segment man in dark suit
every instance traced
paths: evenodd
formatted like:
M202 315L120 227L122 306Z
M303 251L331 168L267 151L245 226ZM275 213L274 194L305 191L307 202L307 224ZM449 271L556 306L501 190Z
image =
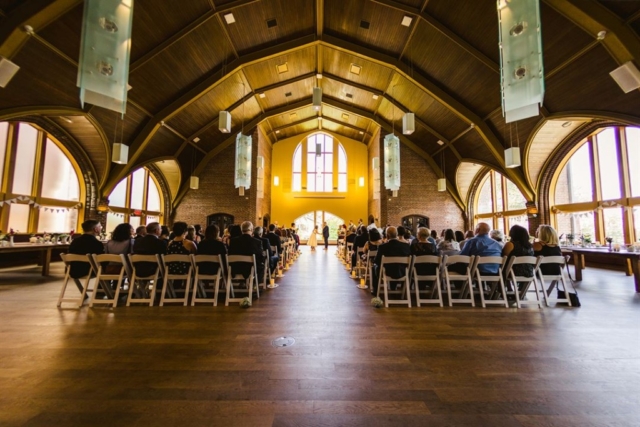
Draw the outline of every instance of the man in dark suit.
M282 248L281 241L279 236L275 234L275 230L276 228L274 224L270 224L269 227L269 231L266 236L270 243L270 246L276 247L277 249L277 255L280 256L282 255Z
M406 257L411 256L410 244L401 242L397 239L398 237L397 229L394 227L388 227L386 233L387 234L388 242L381 245L378 248L376 257L374 261L374 268L372 292L373 295L377 295L378 282L380 273L381 273L380 269L382 262L382 257ZM397 278L404 276L405 272L405 267L401 265L385 264L385 270L388 277Z
M252 236L253 230L253 223L246 221L241 224L242 235L238 237L231 239L229 246L229 255L236 255L255 256L256 265L258 277L262 277L264 270L264 261L262 245L262 241L257 239ZM249 277L251 269L251 265L244 263L238 263L237 265L229 264L234 273L242 274L245 278Z
M69 254L83 255L92 254L104 254L104 245L96 238L102 231L102 226L98 220L87 220L82 224L83 234L72 241L69 247ZM87 275L90 269L90 264L84 263L72 262L70 268L70 277L73 278L80 292L83 292L83 285L78 279Z
M145 226L140 226L136 228L136 233L135 240L137 240L143 237L147 234Z
M162 230L160 224L156 222L151 222L146 227L147 234L143 237L135 240L133 248L133 254L148 255L167 254L167 242L159 238ZM157 265L149 262L141 262L136 265L137 276L144 277L153 275L156 271Z
M369 239L369 234L367 229L364 225L360 225L362 226L358 227L356 238L355 237L353 248L353 253L351 263L352 261L352 268L355 268L357 264L358 253L358 248L363 248Z
M328 224L325 221L323 224L323 229L322 233L324 240L325 250L328 250L328 245L330 233Z
M221 240L219 240L219 229L217 225L209 225L205 231L205 239L198 244L198 255L220 255L224 267L226 264L227 248ZM214 268L211 265L203 264L200 269L201 274L210 275L215 275L217 272L217 264ZM226 274L226 272L223 267L223 273Z
M275 270L278 260L278 256L273 253L271 249L270 241L265 237L263 237L263 227L256 227L253 233L254 237L262 242L262 250L267 252L268 256L269 264L271 271Z

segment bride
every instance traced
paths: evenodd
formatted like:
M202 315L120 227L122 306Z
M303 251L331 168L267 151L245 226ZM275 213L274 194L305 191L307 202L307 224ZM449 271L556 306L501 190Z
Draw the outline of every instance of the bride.
M318 230L318 226L316 225L311 233L307 242L307 245L310 246L312 251L315 251L316 245L317 247L317 234L319 234Z

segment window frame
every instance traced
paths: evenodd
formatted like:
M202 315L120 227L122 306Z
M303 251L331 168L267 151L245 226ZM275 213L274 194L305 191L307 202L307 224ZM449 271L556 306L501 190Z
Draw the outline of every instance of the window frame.
M126 181L125 206L121 207L109 206L108 214L114 214L123 215L123 222L129 223L134 211L131 207L131 203L133 180L133 174L141 169L144 170L143 198L140 220L140 225L145 225L147 220L147 216L154 216L160 218L164 217L164 209L163 209L165 201L161 186L154 174L147 168L144 166L133 170L114 187L114 190L122 181ZM149 179L152 179L157 188L160 200L160 211L155 211L147 210L149 190Z
M484 220L490 223L492 229L501 229L507 234L512 224L511 223L514 217L526 217L527 208L515 209L505 209L509 206L508 191L508 183L509 179L503 174L491 169L481 178L474 196L474 212L478 212L478 206L481 193L484 186L489 181L490 188L492 212L486 213L477 213L474 215L475 221ZM498 175L500 179L501 206L498 206L498 199L496 196L497 191ZM522 198L526 200L521 193Z
M52 135L35 123L20 121L4 121L9 124L7 131L7 142L4 159L0 158L4 165L0 182L0 200L11 200L21 196L25 196L42 207L78 208L78 212L75 230L79 230L79 226L84 220L84 203L86 199L86 188L82 172L78 164L67 148ZM63 153L75 171L79 186L78 201L42 197L43 182L47 139L51 140L54 145ZM33 178L30 194L12 193L15 171L15 160L17 153L17 144L20 128L23 124L35 128L37 132L36 149L34 164ZM27 230L17 230L22 234L37 233L40 214L40 209L31 208L29 212L28 225ZM0 230L9 230L12 226L9 222L9 211L12 207L5 204L0 211ZM28 204L29 200L17 200L16 204ZM56 230L56 232L67 232L70 230Z
M292 184L291 188L293 193L307 193L320 195L334 193L344 193L348 192L348 160L347 153L342 144L337 138L332 135L325 132L316 132L307 136L295 148L291 159L292 163ZM319 135L331 138L333 146L331 154L332 158L332 172L330 172L332 185L330 190L316 191L312 191L308 190L309 173L308 162L309 153L308 148L310 139L317 137ZM341 151L344 155L345 161L345 171L339 170L339 157ZM301 169L299 171L294 167L296 154L301 156ZM340 190L339 180L341 175L345 175L346 189ZM300 189L294 188L295 176L300 174ZM324 151L322 151L323 156L330 154ZM330 173L322 171L323 176Z
M623 238L625 243L637 242L640 237L635 230L639 226L634 223L634 209L640 208L640 197L631 197L631 179L626 130L629 127L639 127L637 126L608 126L597 129L574 146L562 160L554 172L549 191L549 197L551 216L551 224L558 229L559 225L559 215L567 214L571 215L571 233L576 234L574 216L587 212L593 212L593 217L595 233L594 240L604 245L606 233L603 209L617 208L621 210ZM574 154L585 144L589 144L589 160L591 164L592 196L591 201L575 203L555 204L556 194L561 174ZM614 129L618 170L618 182L621 198L607 199L602 198L601 163L599 155L597 135L610 128Z

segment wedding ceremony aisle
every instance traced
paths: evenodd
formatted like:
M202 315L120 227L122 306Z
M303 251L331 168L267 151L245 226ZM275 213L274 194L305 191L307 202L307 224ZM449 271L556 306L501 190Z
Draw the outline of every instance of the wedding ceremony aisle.
M579 287L582 308L538 308L398 307L376 309L371 307L369 290L359 290L335 255L335 247L313 252L304 246L300 257L278 282L279 288L264 291L248 310L237 306L139 306L110 308L55 308L63 274L61 262L52 264L50 277L42 277L37 267L0 270L0 426L44 426L189 426L193 425L256 426L520 426L636 426L640 417L638 398L640 364L639 299L625 274L591 269ZM273 341L286 336L287 347L275 347Z

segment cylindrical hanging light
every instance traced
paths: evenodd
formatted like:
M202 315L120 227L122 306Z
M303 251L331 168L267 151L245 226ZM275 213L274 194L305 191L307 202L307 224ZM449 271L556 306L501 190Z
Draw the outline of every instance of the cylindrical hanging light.
M316 157L320 157L322 153L322 144L320 143L316 143Z
M439 178L437 181L437 189L439 192L443 192L446 191L446 178Z
M313 89L312 102L313 106L313 110L317 111L321 111L322 101L322 88L320 87L314 87Z
M128 146L122 143L114 143L112 150L112 162L119 164L127 164L128 160Z
M228 111L220 111L219 116L219 130L223 133L230 133L231 131L231 113Z
M194 189L195 190L199 189L199 177L197 176L192 176L194 175L190 176L190 189Z
M393 134L389 134L385 136L384 143L384 156L385 168L384 172L385 176L385 186L388 190L397 191L400 186L400 140Z
M403 117L403 134L405 135L409 135L415 132L415 117L414 113L405 113Z
M250 188L251 184L251 164L252 142L252 137L238 133L236 140L235 178L235 187L240 189L240 195L244 195L244 189Z
M505 150L505 168L513 168L521 166L520 153L520 149L517 147L512 147Z

